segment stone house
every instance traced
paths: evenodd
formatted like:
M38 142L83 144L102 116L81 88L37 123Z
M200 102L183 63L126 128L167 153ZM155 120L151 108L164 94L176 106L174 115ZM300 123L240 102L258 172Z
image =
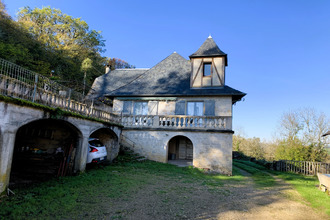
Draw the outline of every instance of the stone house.
M231 175L232 171L232 137L233 133L232 126L232 105L241 100L246 94L230 87L225 84L225 69L227 65L227 54L220 50L212 38L208 37L201 47L187 59L175 52L170 55L150 69L117 69L99 77L94 81L92 89L89 94L89 98L107 97L113 100L113 112L120 115L124 127L122 133L121 142L129 146L136 152L152 160L166 163L175 160L184 160L191 161L193 166Z

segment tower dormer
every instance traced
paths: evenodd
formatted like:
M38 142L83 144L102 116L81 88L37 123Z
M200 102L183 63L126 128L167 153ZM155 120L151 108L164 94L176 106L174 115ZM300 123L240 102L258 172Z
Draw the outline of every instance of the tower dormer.
M190 57L191 62L192 66L191 81L191 87L195 88L206 87L217 87L225 85L225 66L227 66L227 54L221 51L211 36L209 36L199 49L194 53Z

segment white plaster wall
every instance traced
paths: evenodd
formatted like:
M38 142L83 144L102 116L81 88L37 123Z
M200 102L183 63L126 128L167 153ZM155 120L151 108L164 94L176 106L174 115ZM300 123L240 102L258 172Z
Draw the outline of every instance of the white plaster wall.
M213 98L215 101L215 115L218 116L232 116L232 97L220 97L218 98ZM212 99L211 97L210 99Z
M167 101L169 102L163 101L159 101L158 104L158 115L175 115L175 101Z
M225 174L232 175L232 133L200 132L161 131L131 130L123 130L123 135L131 141L135 142L133 150L141 155L146 156L148 159L160 162L166 163L168 156L168 143L172 137L181 135L190 139L193 144L193 164L195 167L208 169Z
M116 99L114 99L113 102L113 112L120 113L123 111L123 101Z

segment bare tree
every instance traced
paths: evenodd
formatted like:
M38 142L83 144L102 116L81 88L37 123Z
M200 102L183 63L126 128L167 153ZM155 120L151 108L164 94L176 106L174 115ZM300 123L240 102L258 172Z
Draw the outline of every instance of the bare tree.
M329 137L322 137L322 134L326 133L330 128L330 122L324 113L318 112L312 108L304 108L296 111L287 112L283 114L280 120L280 139L281 139L277 153L277 154L282 156L286 154L286 156L295 154L297 157L304 158L308 158L311 160L321 160L325 158L326 154L324 148L328 143ZM305 155L297 155L297 152L299 152Z

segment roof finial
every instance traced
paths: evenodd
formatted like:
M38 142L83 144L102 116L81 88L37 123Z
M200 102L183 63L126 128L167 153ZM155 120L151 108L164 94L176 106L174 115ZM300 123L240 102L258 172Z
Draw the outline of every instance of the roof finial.
M210 33L208 38L212 38L211 34Z

